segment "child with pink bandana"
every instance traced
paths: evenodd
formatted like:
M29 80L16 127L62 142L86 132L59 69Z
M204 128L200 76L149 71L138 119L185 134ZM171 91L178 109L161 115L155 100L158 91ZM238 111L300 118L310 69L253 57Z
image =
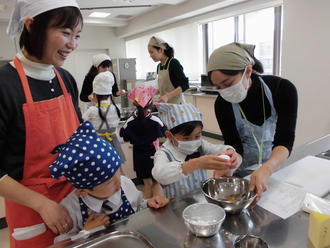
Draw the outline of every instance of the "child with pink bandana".
M152 104L152 98L159 91L155 88L151 86L149 87L136 87L128 94L128 98L132 100L137 109L120 130L120 136L123 137L124 141L129 141L133 146L133 165L138 178L142 179L144 184L144 197L149 198L156 195L163 195L162 189L159 183L154 180L151 173L153 166L153 157L158 147L158 138L163 137L166 128L162 122L158 117L152 115L149 109Z

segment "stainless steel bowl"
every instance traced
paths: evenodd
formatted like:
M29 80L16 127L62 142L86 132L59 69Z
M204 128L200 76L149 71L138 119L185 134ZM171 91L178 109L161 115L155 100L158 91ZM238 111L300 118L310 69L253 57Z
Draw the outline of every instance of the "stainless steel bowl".
M232 214L240 212L246 208L251 205L256 196L255 192L249 191L249 180L236 177L222 177L224 178L212 179L208 179L202 183L202 190L205 197L208 202L216 204L220 206L228 213Z
M234 244L234 247L237 248L268 248L268 244L262 239L259 237L252 235L246 235L242 236L239 236L241 237L237 238Z
M226 214L222 208L217 205L210 203L195 203L185 208L182 214L183 218L188 229L194 234L198 237L209 237L214 235L219 231L222 224L225 218Z

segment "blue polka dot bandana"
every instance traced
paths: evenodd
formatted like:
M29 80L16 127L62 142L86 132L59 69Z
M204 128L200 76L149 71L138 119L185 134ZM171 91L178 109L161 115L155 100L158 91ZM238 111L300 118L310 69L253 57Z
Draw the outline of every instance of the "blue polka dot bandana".
M111 145L111 144L98 136L93 126L89 121L84 121L66 143L58 146L54 149L52 153L59 153L57 158L50 167L50 172L53 177L58 179L62 176L66 177L69 182L76 188L86 189L90 189L108 180L116 173L122 162L116 151Z

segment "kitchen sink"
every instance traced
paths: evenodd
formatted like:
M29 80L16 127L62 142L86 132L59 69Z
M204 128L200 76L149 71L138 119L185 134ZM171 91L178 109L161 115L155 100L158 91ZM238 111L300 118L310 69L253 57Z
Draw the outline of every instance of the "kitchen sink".
M129 248L154 248L150 241L148 241L146 237L145 237L141 234L137 232L129 231L116 231L101 236L91 240L89 240L84 243L79 242L79 244L69 246L67 247L74 248Z

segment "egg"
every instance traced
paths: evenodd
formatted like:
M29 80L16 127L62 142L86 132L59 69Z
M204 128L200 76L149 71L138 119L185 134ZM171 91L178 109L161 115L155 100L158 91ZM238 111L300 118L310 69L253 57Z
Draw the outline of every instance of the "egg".
M223 155L219 155L218 157L223 159L230 160L230 157L228 155L222 154Z

